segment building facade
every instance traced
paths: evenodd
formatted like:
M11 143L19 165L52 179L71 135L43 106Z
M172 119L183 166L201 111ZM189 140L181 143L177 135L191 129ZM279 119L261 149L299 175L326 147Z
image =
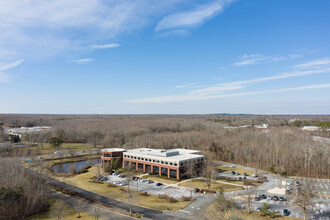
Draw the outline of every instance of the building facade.
M199 154L200 151L184 149L170 149L172 150L156 149L142 148L123 150L125 149L112 148L108 149L103 149L101 158L102 162L102 166L104 167L106 162L109 162L114 159L120 159L123 167L137 170L141 172L154 174L173 178L180 179L185 176L189 169L195 171L193 172L198 172L204 160L204 156Z

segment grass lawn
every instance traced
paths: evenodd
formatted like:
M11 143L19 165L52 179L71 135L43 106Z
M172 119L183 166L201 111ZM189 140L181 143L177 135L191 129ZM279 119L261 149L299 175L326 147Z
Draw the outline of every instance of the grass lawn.
M190 180L186 182L178 184L181 186L191 188L208 189L208 188L206 184L206 180L198 179L193 180L193 182ZM230 191L234 191L243 189L242 187L233 185L226 184L215 182L212 181L211 185L209 189L212 190L216 190L216 191L220 188L218 187L223 187L224 191L226 192Z
M102 184L89 182L91 177L96 176L96 172L97 170L96 166L92 166L87 173L81 174L71 177L64 178L62 177L54 177L61 181L64 181L68 183L100 195L108 197L116 200L121 201L128 203L127 191L126 187L117 186L113 187L108 187L106 183ZM171 210L178 210L183 208L188 205L192 201L179 201L175 203L170 203L163 199L162 199L155 195L151 195L145 196L141 195L140 192L134 191L132 190L134 196L130 199L132 204L148 208L165 211L167 207Z
M24 148L18 148L18 150L17 150L20 155L34 155L51 154L59 150L56 150L49 145L51 144L45 143L44 144L40 144L37 146L28 147ZM75 143L63 143L62 146L62 150L65 151L73 150L76 151L87 150L91 150L94 148L93 146L89 144ZM102 147L101 146L101 145L97 145L96 148Z
M262 216L261 217L260 212L254 212L248 213L247 210L234 209L231 216L233 217L235 215L237 216L239 220L269 220L273 219L284 220L298 220L298 218L291 217L287 216L282 216L274 218L270 218L269 216ZM205 215L208 219L213 220L220 219L216 209L215 205L211 205L205 212Z
M50 202L50 206L49 210L38 214L33 215L27 218L24 219L28 220L42 219L51 220L55 220L55 218L50 217L50 210L55 201L56 200L51 199ZM78 215L78 213L76 210L69 206L65 205L65 213L66 213L63 219L64 220L68 220L77 219ZM96 219L92 216L86 213L82 212L80 214L81 218L79 219L88 220L92 220ZM101 218L98 219L102 220Z
M156 175L147 175L143 176L143 178L153 180L154 182L158 182L168 184L176 184L180 182L180 181L173 180L168 178L160 177Z
M242 168L234 167L233 168L228 166L218 166L215 168L220 169L225 173L232 173L230 172L235 171L236 174L237 172L241 174L246 173L249 175L255 174L255 172L248 170Z

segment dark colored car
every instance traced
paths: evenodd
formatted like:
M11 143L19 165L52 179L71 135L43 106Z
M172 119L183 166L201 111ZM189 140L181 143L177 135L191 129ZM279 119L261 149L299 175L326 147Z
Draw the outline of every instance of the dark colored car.
M283 215L285 216L289 216L290 214L290 212L286 209L283 210Z
M234 175L235 175L235 171L232 171L231 174Z
M277 196L273 196L273 198L272 198L274 201L278 201L279 199L279 197Z
M285 201L285 198L281 196L279 198L280 201Z
M267 199L267 196L264 194L262 194L261 197L263 199Z
M255 201L260 201L261 199L260 195L256 195L255 197Z
M299 186L300 184L301 183L297 181L295 184L297 185L295 186Z
M248 176L247 173L242 174L245 176Z
M239 180L242 180L242 177L239 177Z
M243 179L247 179L245 175L243 178Z
M156 183L156 186L160 186L164 184L161 183Z
M201 189L195 188L194 191L196 193L198 193L200 190Z

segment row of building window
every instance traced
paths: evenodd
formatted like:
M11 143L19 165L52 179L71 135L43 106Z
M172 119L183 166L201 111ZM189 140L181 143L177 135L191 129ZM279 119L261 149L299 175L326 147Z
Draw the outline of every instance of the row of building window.
M169 162L156 160L152 159L154 160L151 159L133 156L128 155L124 155L125 158L129 158L134 159L145 161L156 163L164 164L168 165L168 164L172 166L177 166L177 163L175 163ZM192 161L188 161L182 162L181 161L180 166L182 166L192 163L199 163L203 161L204 159L205 158L199 158L199 159Z
M152 159L154 160L151 159L139 157L134 156L124 155L125 158L128 158L140 160L150 162L164 164L173 166L177 166L177 163L175 163L169 162L156 160Z

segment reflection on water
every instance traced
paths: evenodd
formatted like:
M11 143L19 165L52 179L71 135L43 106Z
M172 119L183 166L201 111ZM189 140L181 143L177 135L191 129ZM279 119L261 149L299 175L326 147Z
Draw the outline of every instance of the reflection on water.
M101 161L101 159L93 159L89 160L73 162L66 163L53 165L51 168L52 171L56 173L68 173L73 170L74 170L77 172L78 172L84 167L89 166L87 165L92 165L99 164Z

